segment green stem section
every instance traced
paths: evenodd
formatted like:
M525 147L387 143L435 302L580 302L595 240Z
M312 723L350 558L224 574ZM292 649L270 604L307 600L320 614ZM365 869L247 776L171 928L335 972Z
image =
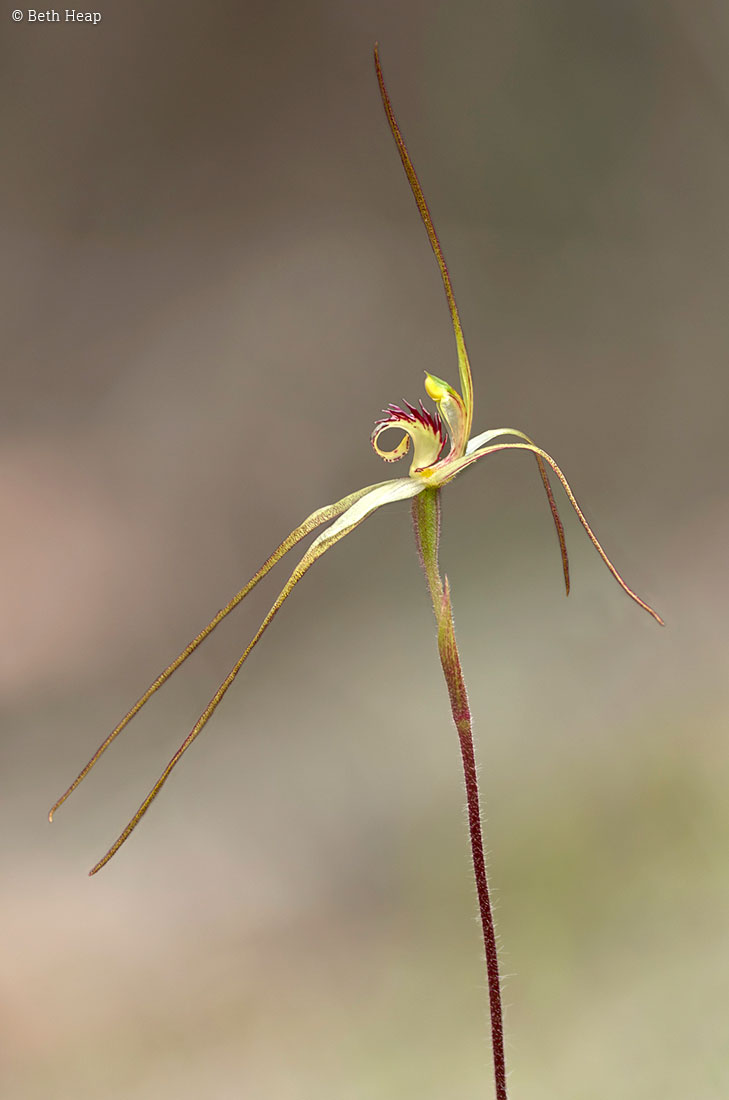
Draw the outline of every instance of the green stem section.
M417 547L429 587L438 626L438 647L461 749L467 800L470 841L485 950L489 996L493 1059L497 1100L507 1100L502 1003L495 932L484 854L480 812L478 780L468 699L456 642L448 579L441 580L438 559L440 524L440 497L438 489L426 489L413 500L413 516Z

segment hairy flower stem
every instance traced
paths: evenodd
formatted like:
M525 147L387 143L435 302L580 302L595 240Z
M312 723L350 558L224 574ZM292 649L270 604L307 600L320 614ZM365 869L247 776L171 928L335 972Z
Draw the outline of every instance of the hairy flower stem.
M478 781L468 700L456 642L448 579L441 580L438 559L440 524L440 489L426 489L413 500L413 516L417 547L430 591L437 623L439 654L449 694L454 722L459 736L467 800L470 839L485 950L490 1009L492 1048L497 1100L507 1100L502 1004L495 932L486 871L480 813Z

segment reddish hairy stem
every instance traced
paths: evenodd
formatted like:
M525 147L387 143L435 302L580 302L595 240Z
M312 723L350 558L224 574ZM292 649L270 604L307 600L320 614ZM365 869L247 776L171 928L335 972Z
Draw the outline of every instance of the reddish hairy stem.
M488 982L493 1058L497 1100L507 1100L506 1073L504 1043L503 1016L497 946L484 856L480 814L478 782L473 743L469 723L468 734L459 731L460 746L463 764L468 808L470 838L485 950Z
M486 959L496 1100L507 1100L507 1094L502 1003L496 938L487 877L480 812L480 800L470 712L465 684L456 643L448 580L441 581L438 563L438 548L440 528L440 508L439 489L427 489L413 500L413 516L418 550L428 583L438 624L438 643L441 662L449 694L454 722L459 736L467 801L470 840Z

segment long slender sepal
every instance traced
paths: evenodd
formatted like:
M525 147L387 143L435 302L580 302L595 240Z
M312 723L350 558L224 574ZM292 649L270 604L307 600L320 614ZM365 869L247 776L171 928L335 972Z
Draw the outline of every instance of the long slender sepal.
M561 484L581 524L607 568L625 593L647 612L661 625L665 625L664 621L656 611L636 594L627 584L609 558L594 533L582 511L565 476L553 458L542 449L532 443L501 443L476 450L454 464L454 475L482 457L505 450L519 450L531 452L543 460L554 472Z
M559 543L565 584L566 594L569 595L570 589L569 563L563 526L553 494L544 463L539 454L534 454L547 498ZM512 428L499 428L488 430L468 442L465 455L469 455L481 448L488 442L503 435L514 435L524 440L532 446L535 442L520 430Z
M535 455L536 460L548 501L559 543L565 585L566 595L570 593L570 585L569 562L563 525L557 507L543 460L539 455Z
M448 270L443 253L426 200L396 119L386 87L379 59L379 54L377 44L374 50L375 67L382 100L389 125L398 149L399 155L439 267L452 320L457 349L461 390L465 408L464 441L468 439L471 431L473 410L473 386L470 366L457 307Z
M309 569L325 552L362 522L373 511L387 503L412 496L421 491L420 486L408 478L391 481L353 495L357 500L334 523L313 542L296 567L250 643L216 691L188 735L177 750L136 812L115 842L89 873L94 875L109 861L135 829L159 793L177 763L203 730L237 676L246 660L291 592Z
M49 812L49 821L53 820L54 814L85 778L106 750L146 703L235 607L239 604L282 557L303 538L322 524L339 516L369 492L388 483L384 482L363 488L335 503L315 511L281 543L251 579L213 618L207 625L157 677L102 743L72 783L54 804Z
M507 1100L507 1093L502 1005L496 936L490 899L481 825L479 792L469 704L456 641L448 578L441 580L438 559L440 524L440 501L438 489L428 489L413 501L413 517L419 556L428 582L438 627L438 648L461 750L468 809L469 833L485 951L489 997L493 1062L497 1100Z

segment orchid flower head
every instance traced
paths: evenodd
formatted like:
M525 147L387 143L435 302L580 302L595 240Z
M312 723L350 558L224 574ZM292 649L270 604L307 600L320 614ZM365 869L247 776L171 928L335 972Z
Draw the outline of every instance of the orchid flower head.
M437 490L483 457L505 450L527 451L535 456L557 533L567 594L570 588L568 561L563 528L547 474L547 467L555 474L585 531L620 587L662 625L662 618L629 587L612 564L584 516L565 477L553 458L522 431L512 428L489 429L471 438L473 415L473 385L470 365L448 269L426 200L393 111L375 46L375 68L385 114L441 274L455 338L460 391L440 378L425 372L425 393L436 409L430 412L421 399L417 406L404 401L404 407L390 404L375 424L370 441L377 455L390 464L413 452L408 475L369 485L311 514L283 540L254 576L160 674L106 738L70 786L51 808L49 820L87 775L95 763L150 698L289 550L320 526L330 523L308 547L242 655L231 669L125 829L89 874L94 874L106 864L135 829L178 762L208 722L278 611L310 567L328 550L383 505L415 497L426 490ZM395 447L387 451L380 446L381 436L392 429L402 433Z

